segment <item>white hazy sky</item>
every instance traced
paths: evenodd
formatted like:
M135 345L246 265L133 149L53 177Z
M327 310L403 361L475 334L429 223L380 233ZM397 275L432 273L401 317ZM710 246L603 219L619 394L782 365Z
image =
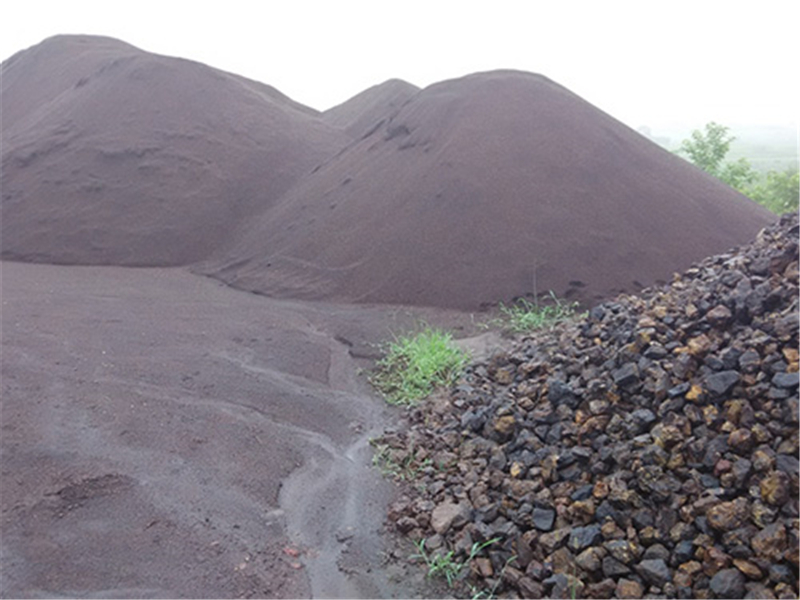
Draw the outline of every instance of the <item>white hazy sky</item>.
M712 119L723 124L797 124L800 104L798 57L800 2L796 0L527 0L456 1L446 0L264 0L258 1L152 0L25 0L0 6L0 60L61 32L112 36L151 52L192 59L273 85L297 101L322 110L339 103L370 86L395 76L421 86L479 71L511 67L544 74L634 128L647 124L654 129L675 126L698 128Z

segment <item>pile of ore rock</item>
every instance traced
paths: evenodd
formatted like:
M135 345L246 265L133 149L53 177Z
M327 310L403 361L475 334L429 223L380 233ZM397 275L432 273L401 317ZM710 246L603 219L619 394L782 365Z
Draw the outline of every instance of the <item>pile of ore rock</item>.
M453 553L452 559L464 561L477 545L493 540L463 571L468 583L508 598L798 598L798 218L787 214L751 244L693 266L667 286L645 290L640 296L622 296L591 308L586 317L516 341L513 349L471 366L454 388L408 410L406 426L381 437L395 465L404 465L409 484L389 511L389 525L416 540L425 540L426 553Z

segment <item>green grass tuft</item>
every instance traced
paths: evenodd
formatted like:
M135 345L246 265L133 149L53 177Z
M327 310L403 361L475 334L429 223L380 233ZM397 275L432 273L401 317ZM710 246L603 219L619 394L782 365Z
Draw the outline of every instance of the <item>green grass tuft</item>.
M430 394L438 387L451 385L459 376L469 361L469 356L463 351L453 345L451 334L427 327L415 335L401 336L388 345L386 356L376 364L376 373L369 379L373 386L384 395L385 399L391 404L413 404Z
M458 579L469 565L472 560L484 549L500 540L500 538L495 538L482 543L474 542L471 548L469 555L466 560L460 561L455 559L455 551L451 550L446 553L436 552L429 554L425 547L425 539L419 540L416 544L418 549L418 553L411 556L412 559L423 559L428 570L428 577L439 576L445 577L450 588L454 587L454 582Z
M551 290L550 295L553 304L541 305L535 304L523 298L519 299L513 305L508 307L501 303L500 310L503 315L501 322L502 326L514 333L525 333L552 326L560 322L574 318L578 315L577 311L578 303L567 303L557 298Z

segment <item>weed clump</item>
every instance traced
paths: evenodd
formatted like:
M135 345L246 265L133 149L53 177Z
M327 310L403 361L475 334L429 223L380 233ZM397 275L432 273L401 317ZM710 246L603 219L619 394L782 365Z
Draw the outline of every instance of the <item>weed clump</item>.
M451 385L458 377L469 362L468 354L454 346L450 334L426 326L422 331L416 334L398 337L388 345L386 356L376 363L376 371L370 378L370 382L384 397L391 404L413 404L429 395L438 387Z
M540 306L538 302L534 303L522 298L518 299L512 306L506 306L501 303L499 307L503 315L499 324L513 333L526 333L556 325L560 322L581 316L577 313L578 303L568 303L561 300L551 291L550 296L552 303Z

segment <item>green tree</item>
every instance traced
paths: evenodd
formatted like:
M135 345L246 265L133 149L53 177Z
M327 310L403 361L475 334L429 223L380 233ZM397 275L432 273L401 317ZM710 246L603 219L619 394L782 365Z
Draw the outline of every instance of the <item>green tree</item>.
M678 152L686 155L693 164L711 175L719 177L724 159L728 152L731 143L735 138L728 134L729 128L711 121L705 127L705 132L694 130L691 134L691 139L683 141Z
M757 179L757 174L744 157L733 163L725 163L724 160L730 148L730 144L737 138L729 134L729 128L714 122L705 125L705 131L694 130L691 135L691 139L683 141L678 152L687 156L689 160L699 168L721 180L737 190L744 192L745 188Z
M799 175L797 167L779 171L772 170L762 177L752 168L747 160L742 158L734 162L724 162L734 138L729 132L729 128L711 121L705 127L704 131L694 130L690 139L684 140L677 152L686 156L693 164L724 182L777 214L798 210L800 203L800 192L798 188Z
M751 198L777 214L800 210L800 172L795 168L782 171L769 171L764 179L750 188L746 193Z

